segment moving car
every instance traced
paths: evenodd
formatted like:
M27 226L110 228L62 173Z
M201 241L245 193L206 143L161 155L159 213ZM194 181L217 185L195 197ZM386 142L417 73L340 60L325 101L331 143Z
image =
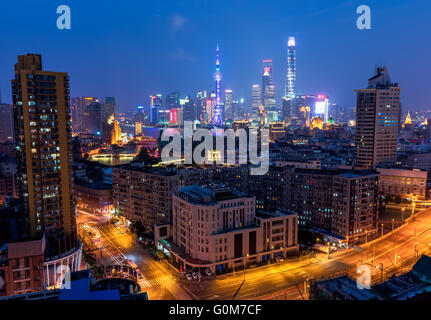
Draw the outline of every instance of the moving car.
M191 275L190 274L186 274L186 279L190 281L191 280L193 279Z
M198 273L197 272L193 272L192 275L193 279L198 279Z

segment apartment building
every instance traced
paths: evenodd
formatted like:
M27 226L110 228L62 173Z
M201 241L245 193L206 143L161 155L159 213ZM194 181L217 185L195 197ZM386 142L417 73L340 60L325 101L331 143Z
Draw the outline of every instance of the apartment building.
M284 208L297 212L299 217L299 227L306 229L319 229L328 234L334 235L343 239L349 238L351 241L367 233L376 232L378 216L378 173L374 171L352 170L324 170L302 169L295 168L286 176L287 181L284 193Z
M408 169L396 169L376 168L380 175L379 178L380 181L379 186L379 191L385 195L393 197L400 196L403 198L417 199L422 200L426 198L426 193L427 171L422 171L419 169L406 170Z
M112 189L114 207L117 214L132 222L139 222L150 231L153 231L154 225L167 222L171 222L172 202L172 194L176 190L178 183L178 176L175 168L156 168L140 165L131 164L118 167L113 167L112 173L113 185Z
M274 257L276 255L284 256L290 252L298 251L297 232L297 214L287 211L279 211L275 213L256 213L255 198L244 193L222 186L203 187L194 185L181 188L173 195L173 236L170 242L168 238L158 241L159 248L164 248L181 270L210 268L214 272L220 271L250 264L256 264Z

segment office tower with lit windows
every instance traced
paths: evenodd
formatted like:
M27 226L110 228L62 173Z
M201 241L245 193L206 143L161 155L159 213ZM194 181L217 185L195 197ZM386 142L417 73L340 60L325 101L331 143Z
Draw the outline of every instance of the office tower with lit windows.
M246 113L245 106L245 100L242 98L238 100L233 100L232 106L233 105L234 120L242 120L245 118L247 111Z
M196 108L197 120L202 121L204 115L206 111L206 103L207 95L206 91L198 91L196 94Z
M105 98L105 102L102 106L102 124L105 124L116 112L116 105L115 98L113 97L107 97Z
M261 93L261 86L256 84L252 86L252 100L251 98L252 115L256 118L259 112L259 109L262 104Z
M288 43L287 54L287 70L285 88L284 96L289 99L294 99L295 97L296 83L296 49L295 38L293 37L289 37Z
M72 134L69 98L69 75L64 72L43 71L41 55L30 54L23 56L18 56L18 61L15 65L15 78L12 82L12 87L17 154L17 174L20 197L23 201L29 217L31 237L40 237L44 234L48 242L54 243L56 248L64 245L69 251L75 242L76 229L73 194L72 151Z
M262 89L263 105L266 109L264 110L275 111L276 106L275 95L275 87L273 83L273 71L272 60L263 60L263 66L262 85Z
M225 120L233 120L234 118L233 102L232 95L232 90L228 89L226 90L225 91L225 103L224 107L225 113Z
M191 96L190 95L185 98L180 100L180 105L182 106L183 110L183 115L184 121L193 121L197 120L197 113L196 106Z
M167 95L166 99L166 103L165 107L168 111L169 110L173 108L177 108L179 107L179 103L180 95L179 91L175 91Z
M397 143L400 121L401 106L400 101L401 88L397 84L391 82L387 68L377 68L377 74L368 80L368 87L365 89L356 90L357 94L356 117L356 133L355 137L356 153L355 166L362 168L375 168L378 166L392 166L396 164L397 154Z
M77 97L71 99L72 126L74 132L78 132L87 133L89 132L89 116L87 108L90 104L99 102L98 98L92 97Z
M160 106L158 107L163 108L163 99L161 94L157 94L155 95L151 95L150 98L150 106Z

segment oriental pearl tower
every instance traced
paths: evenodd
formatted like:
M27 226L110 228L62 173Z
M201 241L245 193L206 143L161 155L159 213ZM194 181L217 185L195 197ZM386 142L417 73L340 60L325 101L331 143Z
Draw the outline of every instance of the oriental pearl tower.
M213 113L213 117L211 123L216 126L222 127L223 123L221 100L221 83L222 75L220 71L220 62L219 47L217 44L216 59L216 71L214 75L214 79L216 83L216 102L215 107Z

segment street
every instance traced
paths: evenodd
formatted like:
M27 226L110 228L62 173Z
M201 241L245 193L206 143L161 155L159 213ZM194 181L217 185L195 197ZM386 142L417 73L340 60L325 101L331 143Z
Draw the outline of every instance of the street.
M125 259L130 259L138 265L143 278L138 280L142 289L148 292L151 299L269 299L306 299L308 289L305 281L315 279L321 279L333 277L347 273L353 277L357 277L356 268L361 265L365 264L371 267L373 278L373 283L380 280L383 274L385 279L391 274L408 271L416 254L429 253L431 246L431 208L415 215L408 223L381 238L347 250L332 253L328 259L327 254L319 254L313 258L305 257L287 260L274 264L244 271L238 271L234 274L218 276L214 279L206 280L200 282L196 280L190 281L180 279L178 273L165 261L155 261L144 247L134 240L131 234L118 229L112 224L90 215L81 213L78 221L79 225L91 225L99 231L100 238L98 246L101 247L103 264L120 263Z

